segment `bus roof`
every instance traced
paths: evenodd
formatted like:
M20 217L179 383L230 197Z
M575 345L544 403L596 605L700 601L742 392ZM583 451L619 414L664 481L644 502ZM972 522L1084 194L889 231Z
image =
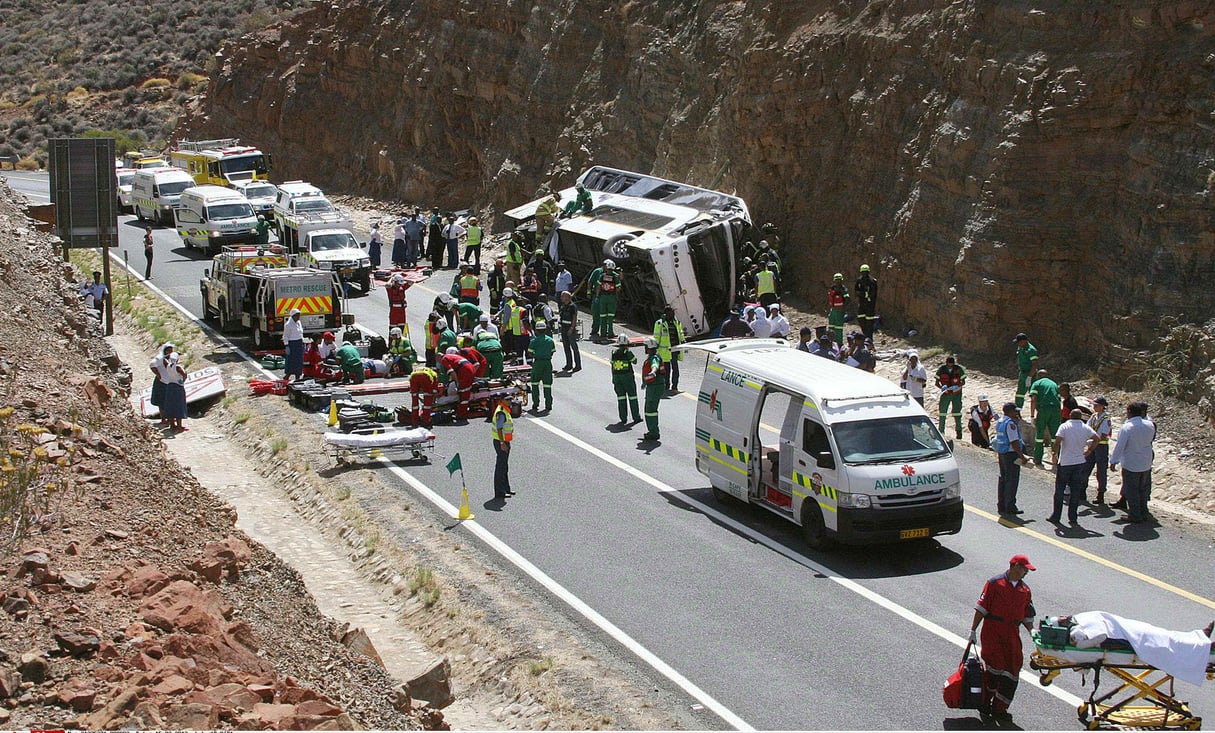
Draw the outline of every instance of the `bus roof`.
M870 399L890 399L909 400L908 393L887 379L871 373L789 347L782 339L749 340L719 339L688 344L677 348L707 350L722 367L801 394L814 401L823 413L829 412L833 403L852 402Z

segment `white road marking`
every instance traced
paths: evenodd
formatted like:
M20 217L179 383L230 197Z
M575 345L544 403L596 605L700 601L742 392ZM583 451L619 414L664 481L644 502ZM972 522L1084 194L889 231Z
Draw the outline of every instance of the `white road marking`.
M952 632L887 598L781 544L707 505L690 497L667 484L541 419L528 421L528 425L536 425L665 493L678 495L678 500L696 509L712 519L808 568L848 590L893 613L964 650L969 640ZM1075 708L1084 701L1079 697L1054 686L1041 687L1037 675L1027 670L1022 670L1019 677L1036 689L1041 689Z
M739 731L753 731L754 728L633 638L521 555L483 526L474 521L461 523L463 527L570 607L714 713L730 726ZM450 517L456 516L457 508L402 468L380 458L380 463Z
M463 527L589 621L691 696L736 730L751 731L755 729L591 607L482 526L474 522L465 522ZM127 266L112 252L111 257L142 281L143 285L154 292L188 319L201 327L226 344L258 370L272 379L277 379L276 375L261 367L257 361L153 284L145 280L132 268ZM380 463L446 514L454 518L458 509L423 483L401 468L381 458Z

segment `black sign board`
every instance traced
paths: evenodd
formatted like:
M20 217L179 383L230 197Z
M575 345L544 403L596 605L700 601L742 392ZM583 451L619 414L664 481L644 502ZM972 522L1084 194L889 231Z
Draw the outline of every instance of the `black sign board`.
M55 204L59 238L70 248L90 248L107 247L117 244L117 183L115 169L115 147L113 138L61 138L48 140L51 201Z

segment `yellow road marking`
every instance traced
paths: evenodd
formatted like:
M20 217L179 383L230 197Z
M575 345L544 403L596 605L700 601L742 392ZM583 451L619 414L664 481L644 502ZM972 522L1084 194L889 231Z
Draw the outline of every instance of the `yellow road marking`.
M1198 595L1141 572L1132 569L1074 546L1060 539L1033 530L1006 519L969 505L964 505L967 511L1006 527L1043 541L1068 552L1144 582L1202 605L1215 609L1215 601Z

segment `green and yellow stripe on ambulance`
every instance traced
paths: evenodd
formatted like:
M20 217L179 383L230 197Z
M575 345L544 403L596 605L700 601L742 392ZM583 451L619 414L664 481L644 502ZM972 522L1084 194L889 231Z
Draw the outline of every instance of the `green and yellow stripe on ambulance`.
M714 437L707 431L698 428L695 432L696 442L696 450L709 460L719 464L744 476L748 476L748 457L745 452Z
M808 475L794 470L792 474L793 483L797 486L808 491L803 492L794 489L792 493L800 499L813 498L822 508L833 512L837 512L838 494L835 488L828 486L823 483L821 475L817 474Z

